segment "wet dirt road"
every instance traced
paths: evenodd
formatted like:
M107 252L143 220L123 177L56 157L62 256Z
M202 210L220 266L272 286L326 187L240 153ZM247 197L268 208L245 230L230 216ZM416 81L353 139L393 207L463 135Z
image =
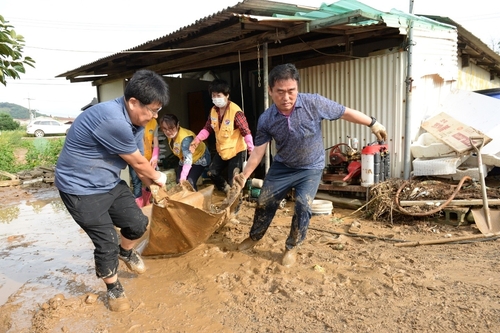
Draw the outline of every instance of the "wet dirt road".
M162 259L144 259L149 271L139 276L133 274L121 263L118 273L131 303L131 309L123 313L113 313L107 309L103 282L95 277L91 243L65 210L55 189L5 190L0 189L0 333L54 333L59 332L128 333L163 332L184 333L217 332L232 333L265 332L273 333L362 332L450 332L483 333L497 332L500 325L500 288L498 254L500 240L431 246L395 247L393 242L381 239L428 240L475 235L478 231L470 225L456 226L427 221L410 224L389 224L359 219L362 233L376 238L343 236L340 250L332 240L332 232L346 233L353 222L352 212L335 208L331 216L313 216L306 242L299 248L296 265L288 268L281 265L284 244L288 235L293 207L291 202L278 211L266 235L252 250L236 251L236 245L249 235L255 205L244 203L238 216L239 222L228 224L205 243L182 256ZM86 297L90 292L98 297L95 303L87 304ZM61 293L66 300L56 303L49 301Z
M92 244L88 238L73 220L67 211L54 188L39 189L34 197L29 197L10 203L3 203L0 209L0 273L0 306L6 303L10 296L16 299L14 303L21 305L18 314L20 320L18 321L19 329L30 326L30 321L23 320L24 315L36 308L37 304L36 300L46 299L58 293L68 294L80 294L90 291L102 283L95 278L95 273L93 269Z

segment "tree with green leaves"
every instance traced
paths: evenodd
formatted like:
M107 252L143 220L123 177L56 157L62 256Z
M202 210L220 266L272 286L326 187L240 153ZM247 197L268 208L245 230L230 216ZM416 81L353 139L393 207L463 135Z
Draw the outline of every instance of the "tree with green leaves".
M20 126L20 124L13 119L9 114L4 113L0 113L0 130L15 130L19 128Z
M28 65L34 68L35 61L30 57L26 56L23 57L23 48L25 44L24 37L16 33L11 25L0 14L0 81L5 87L7 84L5 79L9 77L15 79L20 79L19 73L25 73L25 65Z

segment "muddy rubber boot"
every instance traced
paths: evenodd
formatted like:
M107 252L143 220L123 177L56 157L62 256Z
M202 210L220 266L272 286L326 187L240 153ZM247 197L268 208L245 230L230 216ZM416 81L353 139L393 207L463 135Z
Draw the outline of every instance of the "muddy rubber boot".
M251 249L258 243L258 240L256 241L248 237L239 244L237 248L240 251Z
M294 265L296 261L296 257L297 249L295 248L291 249L286 249L282 259L282 265L286 267L290 267Z
M142 202L143 206L141 208L150 204L150 199L152 194L151 193L149 190L143 188L142 191Z
M121 245L120 248L120 252L118 256L120 260L122 260L130 270L139 274L145 273L146 269L146 268L144 263L141 257L136 251L135 249L131 249L129 254L127 255L123 255Z
M109 308L111 311L118 312L125 311L129 309L130 309L130 304L128 298L127 298L123 289L121 286L114 288L107 291L106 296L107 294Z

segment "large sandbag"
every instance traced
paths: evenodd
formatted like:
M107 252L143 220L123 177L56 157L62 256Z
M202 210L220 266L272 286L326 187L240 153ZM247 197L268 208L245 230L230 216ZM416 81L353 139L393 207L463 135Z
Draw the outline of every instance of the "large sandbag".
M219 207L214 207L211 202L214 186L209 186L196 192L188 182L184 182L167 191L157 186L151 186L154 202L152 206L146 206L143 211L150 219L148 231L138 243L136 248L142 256L171 256L183 254L203 243L218 229L225 225L234 213L239 203L240 189L236 186L232 188L228 195Z

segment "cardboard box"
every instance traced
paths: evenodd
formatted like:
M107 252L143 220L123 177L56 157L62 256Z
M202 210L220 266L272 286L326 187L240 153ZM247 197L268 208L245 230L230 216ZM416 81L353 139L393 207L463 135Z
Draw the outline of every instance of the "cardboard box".
M469 138L479 136L484 137L484 145L493 140L480 131L458 121L449 115L443 112L442 112L437 115L429 119L422 124L422 128L436 137L436 138L449 146L458 153L463 153L472 149Z

